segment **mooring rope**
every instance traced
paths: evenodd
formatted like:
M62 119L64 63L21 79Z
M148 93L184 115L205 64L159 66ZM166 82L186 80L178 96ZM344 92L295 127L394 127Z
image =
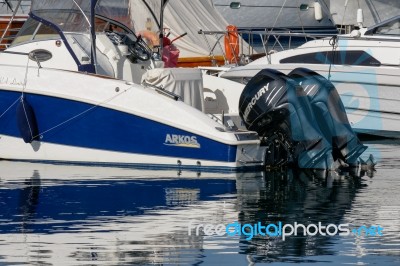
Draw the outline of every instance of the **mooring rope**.
M33 139L37 138L38 137L42 138L44 134L45 134L56 129L57 128L85 114L96 108L101 106L106 103L107 103L131 89L132 89L133 86L130 87L122 91L118 94L111 97L105 100L94 105L82 112L50 128L40 133L32 138Z
M28 76L29 64L30 59L28 55L27 57L27 61L25 70L25 74L24 79L22 91L21 94L22 92L22 97L23 97L25 89L26 89L26 85L28 80Z
M21 100L21 97L18 97L4 112L0 115L0 120L13 106Z
M335 58L336 54L336 50L338 43L338 36L333 36L329 41L329 43L332 47L332 57L329 63L328 80L329 82L331 77L331 72L332 66L334 63ZM327 53L327 59L329 58Z

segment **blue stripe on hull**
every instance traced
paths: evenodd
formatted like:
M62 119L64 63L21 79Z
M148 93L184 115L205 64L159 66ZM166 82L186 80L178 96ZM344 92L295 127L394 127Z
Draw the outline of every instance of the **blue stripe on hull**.
M229 162L235 162L236 152L237 147L220 143L170 126L137 116L103 107L97 107L88 112L43 135L41 141L56 144L101 150L149 155L163 156ZM92 105L85 103L53 97L33 94L25 94L26 99L35 111L39 132L43 132L89 109ZM16 120L16 104L0 119L0 134L16 137L20 137ZM167 134L174 135L195 136L201 148L193 148L164 145ZM20 93L0 90L0 115L22 95Z

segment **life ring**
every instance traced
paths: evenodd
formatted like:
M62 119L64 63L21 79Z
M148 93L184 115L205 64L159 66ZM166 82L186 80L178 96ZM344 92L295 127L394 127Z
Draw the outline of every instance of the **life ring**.
M233 25L229 25L226 27L227 33L224 38L224 42L225 50L226 57L229 63L237 63L239 59L239 35L237 31L237 27Z

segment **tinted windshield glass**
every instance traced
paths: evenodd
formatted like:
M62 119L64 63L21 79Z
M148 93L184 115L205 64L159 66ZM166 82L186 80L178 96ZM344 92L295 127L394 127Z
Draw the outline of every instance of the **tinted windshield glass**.
M380 66L381 64L379 61L364 51L359 51L355 50L353 51L333 51L310 53L302 54L293 56L280 60L280 63L292 63L321 64L332 64L345 65L368 66Z
M392 21L384 25L377 27L375 34L384 35L399 35L400 37L400 17L399 19Z
M50 22L59 27L62 31L73 32L89 32L90 28L90 1L86 0L33 0L32 3L32 12L34 15L44 19Z
M39 11L34 14L38 16L47 20L51 22L55 25L61 30L65 32L80 32L85 33L89 32L90 28L89 23L86 17L82 13L78 11L66 10L56 10L48 11L42 10L44 11Z
M117 1L113 0L99 0L96 6L95 13L102 16L112 19L119 22L132 29L133 25L130 14L130 0L121 0Z
M400 16L397 16L382 22L368 29L365 33L365 35L381 35L396 36L400 36Z
M88 15L90 10L91 1L89 0L32 0L31 11L50 10L73 10L77 11L82 10Z
M60 38L59 34L52 28L45 25L31 18L29 18L24 24L11 45L12 46L18 45L18 44L32 41L43 40L56 39Z
M91 0L33 0L32 5L32 13L37 16L57 25L61 30L69 32L89 32L91 17L90 10ZM95 13L100 15L117 21L131 28L133 28L130 12L130 0L121 0L117 1L113 0L98 0L95 9Z

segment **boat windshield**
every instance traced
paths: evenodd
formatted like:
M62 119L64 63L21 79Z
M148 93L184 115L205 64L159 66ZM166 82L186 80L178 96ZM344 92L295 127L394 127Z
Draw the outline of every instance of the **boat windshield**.
M33 0L31 8L32 15L51 23L59 28L62 32L74 32L89 33L90 29L90 1L80 0Z
M365 34L366 35L381 35L396 36L400 37L400 16L397 16L393 18L385 21L370 28Z
M96 61L96 52L92 50L95 45L95 38L91 35L96 33L96 31L108 29L112 20L120 23L122 29L129 30L130 19L129 10L129 0L121 0L117 1L107 0L32 0L29 23L17 37L13 45L36 40L41 36L41 40L48 39L61 38L64 40L68 50L76 62L79 70L91 72L95 71L93 66L97 65ZM101 15L101 18L95 18L96 14ZM95 7L92 14L92 4ZM91 25L92 23L97 25Z
M130 8L132 5L131 0L121 0L117 1L113 0L99 0L97 3L95 10L96 15L98 15L111 19L120 23L126 26L131 29L133 29L133 24L130 13L131 13L131 8Z
M400 17L399 19L395 21L391 21L391 22L385 25L378 27L376 31L376 34L385 35L396 35L400 36Z
M131 28L132 25L129 13L130 10L129 5L129 0L123 0L119 1L111 0L94 0L90 1L86 0L33 0L31 9L33 16L46 20L59 28L62 32L88 33L90 32L91 24L91 18L92 14L90 12L91 2L96 2L95 13L119 22Z

